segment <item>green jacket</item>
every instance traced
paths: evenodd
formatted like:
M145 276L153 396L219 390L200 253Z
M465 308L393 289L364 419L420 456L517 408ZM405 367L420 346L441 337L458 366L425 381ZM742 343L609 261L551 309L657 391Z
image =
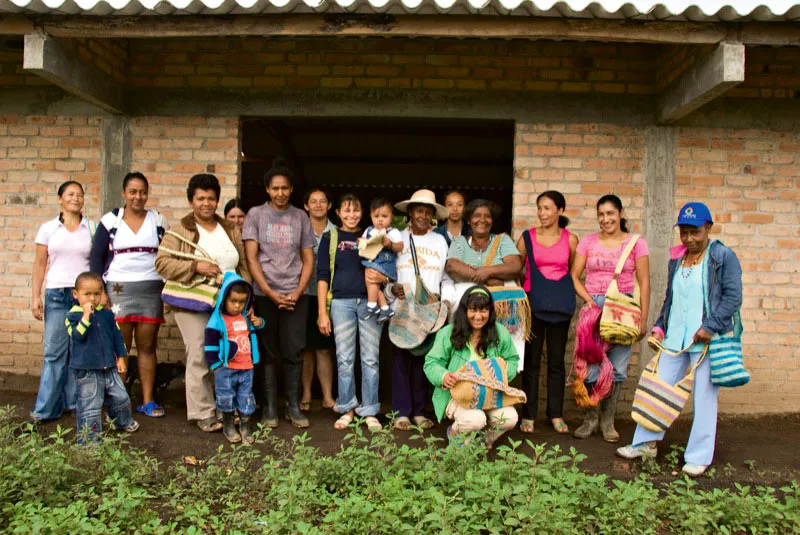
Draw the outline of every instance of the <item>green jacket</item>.
M439 421L443 419L446 407L451 399L450 391L441 387L444 375L448 372L456 372L470 360L470 349L466 347L458 351L454 348L451 341L452 325L448 325L438 331L433 346L425 358L424 371L430 382L436 387L432 399L436 415ZM511 336L505 327L499 323L496 323L499 339L497 344L488 348L486 358L502 357L507 363L508 380L510 381L517 375L519 356L514 346Z

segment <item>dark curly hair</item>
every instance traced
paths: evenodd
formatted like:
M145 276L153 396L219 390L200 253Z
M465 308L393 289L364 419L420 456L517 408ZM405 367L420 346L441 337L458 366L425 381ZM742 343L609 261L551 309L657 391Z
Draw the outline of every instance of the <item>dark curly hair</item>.
M485 207L489 209L492 219L492 229L493 229L503 210L494 202L484 199L474 199L467 204L464 210L464 218L469 223L473 214L478 208Z
M471 307L480 309L489 308L489 319L481 330L481 337L478 346L475 350L481 355L485 355L489 347L499 344L499 336L496 325L496 314L491 294L484 285L476 285L471 287L464 293L454 314L451 341L455 349L459 350L464 349L471 338L472 329L467 316L467 310Z
M269 188L273 179L278 176L282 176L286 178L290 187L293 185L294 175L287 161L281 157L277 157L272 162L272 167L264 174L264 181L265 187Z
M218 199L220 198L221 189L220 184L216 176L212 174L197 174L192 176L187 187L187 197L190 202L193 200L195 193L198 189L202 190L213 191Z

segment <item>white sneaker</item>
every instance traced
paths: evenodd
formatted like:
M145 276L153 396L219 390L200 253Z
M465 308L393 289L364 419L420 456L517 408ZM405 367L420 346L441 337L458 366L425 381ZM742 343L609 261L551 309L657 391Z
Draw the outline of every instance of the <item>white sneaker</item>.
M638 446L628 445L617 449L616 454L621 457L629 460L640 458L642 457L655 458L657 454L657 447L646 443Z
M708 465L701 465L686 463L682 469L683 472L691 477L698 477L704 474L708 467Z

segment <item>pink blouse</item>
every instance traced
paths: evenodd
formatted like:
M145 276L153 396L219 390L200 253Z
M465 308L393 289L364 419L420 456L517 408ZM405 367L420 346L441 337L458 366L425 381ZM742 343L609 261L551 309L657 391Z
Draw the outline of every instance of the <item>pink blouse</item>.
M613 279L614 271L622 252L630 239L631 235L619 247L612 249L607 249L601 245L598 234L591 234L579 242L576 252L586 258L586 274L585 285L589 295L604 295ZM618 288L620 292L631 294L634 290L635 261L640 257L649 256L649 248L644 238L640 236L631 254L626 261L618 280Z

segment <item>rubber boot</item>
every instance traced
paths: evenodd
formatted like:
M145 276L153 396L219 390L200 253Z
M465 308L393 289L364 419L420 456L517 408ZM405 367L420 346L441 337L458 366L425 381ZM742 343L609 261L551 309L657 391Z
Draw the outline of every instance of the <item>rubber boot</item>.
M287 363L285 374L285 385L287 400L287 404L285 416L288 421L295 427L300 428L309 428L310 422L300 409L299 404L301 393L301 385L302 363L300 365Z
M242 437L236 427L234 420L234 415L232 412L228 413L223 413L223 433L228 442L232 443L238 443L242 441Z
M264 405L261 423L266 427L271 428L277 428L279 424L279 420L277 408L277 386L275 376L275 365L271 363L264 365L264 380L263 385Z
M601 401L600 405L601 409L600 416L600 427L604 440L608 442L614 443L619 441L620 437L614 426L617 402L621 391L622 382L614 382L611 391L607 397Z
M575 430L574 435L575 438L582 439L588 438L599 430L599 419L598 408L595 407L586 409L582 425Z
M250 421L250 416L239 416L239 433L241 437L242 443L247 444L252 444L255 439L251 433L249 419Z

